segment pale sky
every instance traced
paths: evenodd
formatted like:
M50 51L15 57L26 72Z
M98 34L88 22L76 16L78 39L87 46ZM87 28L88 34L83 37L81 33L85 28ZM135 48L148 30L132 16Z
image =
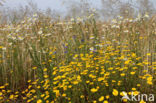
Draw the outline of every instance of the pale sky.
M53 10L58 10L63 11L67 8L66 7L64 3L64 1L67 3L70 1L68 0L32 0L33 2L37 4L38 8L44 10L49 7L50 8ZM6 0L5 4L4 2L4 7L15 8L16 8L20 5L24 5L23 6L28 4L28 1L31 1L29 0ZM94 8L95 7L99 7L100 3L101 0L90 0ZM77 1L81 1L79 0L74 0Z
M66 10L66 6L62 3L65 1L67 3L71 1L69 0L31 0L35 3L36 3L39 9L44 10L49 7L50 8L53 10L65 11ZM24 5L22 6L27 5L28 1L31 1L29 0L5 0L6 2L4 3L4 7L14 8L18 8L19 6L20 5ZM101 0L87 0L90 1L93 7L100 7ZM156 0L149 0L152 1L155 6L156 6ZM72 0L75 1L82 1L80 0ZM124 0L122 1L126 1L128 0ZM132 0L135 1L137 0Z

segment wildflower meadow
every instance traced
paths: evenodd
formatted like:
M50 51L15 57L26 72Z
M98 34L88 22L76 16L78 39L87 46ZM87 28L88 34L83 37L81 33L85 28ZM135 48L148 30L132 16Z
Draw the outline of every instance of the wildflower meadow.
M156 93L156 20L156 16L150 17L147 14L140 17L132 18L124 18L120 16L107 22L99 21L94 19L94 15L84 18L76 18L65 20L52 21L52 19L47 17L42 18L35 14L33 17L26 17L21 21L17 23L0 25L0 103L155 103L156 99L155 95ZM121 98L126 95L130 98ZM131 98L132 93L135 98ZM146 94L148 95L141 96L141 94Z

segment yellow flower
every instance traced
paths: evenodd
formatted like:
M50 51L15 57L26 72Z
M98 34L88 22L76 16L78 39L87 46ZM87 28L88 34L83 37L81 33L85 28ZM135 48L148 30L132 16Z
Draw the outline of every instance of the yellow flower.
M0 86L0 90L1 89L5 88L5 86Z
M72 86L73 85L69 85L68 88L71 88Z
M78 81L73 81L74 86L75 85L79 83Z
M114 88L112 93L114 96L118 96L118 91L115 89Z
M4 97L0 97L0 100L4 99L2 98Z
M65 93L61 95L64 97L67 95Z
M29 85L28 88L29 89L33 86L31 85Z
M123 102L127 102L127 98L126 100L124 97Z
M46 100L46 103L49 103L49 100Z
M133 91L137 90L135 89L137 88L132 88Z
M51 101L51 103L54 103L54 101Z
M49 55L52 55L53 54L52 50L50 53L49 51Z
M90 81L88 81L90 80L86 81L87 85Z
M52 62L52 60L48 60L48 62Z
M2 47L4 46L0 46L0 49L4 48Z
M38 68L36 67L31 68L34 70Z
M93 101L93 103L97 103L97 101Z
M14 95L10 95L10 97L8 98L13 99L14 97Z
M59 94L59 90L53 90L54 93L55 91L56 97L59 96L60 92Z
M106 99L109 99L109 95L108 96L107 94Z
M37 86L38 89L42 87L38 86Z
M121 73L120 76L125 76L125 73Z
M26 81L29 83L32 81L30 80Z
M50 97L49 96L48 94L45 98L44 96L44 100L46 100Z
M153 83L151 81L147 81L147 84L152 85Z
M98 89L94 88L92 88L91 91L92 92L94 93L98 91Z
M108 101L106 100L102 103L108 103Z
M40 98L38 101L37 99L37 103L42 103L42 100Z
M128 65L130 62L130 60L128 60L124 62L126 63L124 64Z
M142 100L138 103L146 103L146 102Z
M37 91L33 89L31 90L30 91L30 92L35 93Z
M44 75L44 78L48 78L48 75Z
M81 95L80 98L84 98L84 95Z
M130 72L131 75L134 75L136 73L134 72Z
M41 94L41 97L44 97L45 95L46 94Z
M132 53L132 57L135 58L136 56L136 54L134 53Z
M0 96L4 95L2 94L4 93L0 92Z
M133 94L131 93L133 92L128 92L129 95Z
M104 96L101 96L99 99L99 101L103 101L104 100Z
M139 93L139 91L134 91L133 93L134 95L138 95Z
M47 68L44 68L43 71L46 72L47 70Z
M150 56L151 54L152 53L147 53L147 56Z
M152 78L154 77L149 77L148 76L147 81L152 81Z
M124 91L125 92L120 92L120 95L123 96L128 94Z
M138 84L136 85L139 87L142 85Z
M105 77L99 77L98 80L99 82L105 79L103 78Z

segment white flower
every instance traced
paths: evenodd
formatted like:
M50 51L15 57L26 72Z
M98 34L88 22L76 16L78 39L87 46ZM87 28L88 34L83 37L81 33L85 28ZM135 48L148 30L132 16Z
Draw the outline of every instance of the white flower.
M124 30L125 34L126 33L130 32L128 30Z
M49 36L53 34L49 33L44 36Z
M89 49L92 51L95 49L92 47Z
M16 33L19 32L19 28L18 30L17 28Z
M131 19L129 19L129 22L133 22L133 20Z
M6 47L4 47L1 49L5 51L6 49Z
M34 14L33 17L37 17L37 14Z
M41 30L39 31L38 32L39 35L43 33Z
M74 21L74 18L71 18L71 21Z
M24 38L20 37L18 37L18 40L22 41Z
M149 15L147 14L146 13L144 17L146 18L149 18Z
M117 23L117 21L118 20L114 19L113 18L112 23Z
M11 44L13 43L9 43L9 46L13 45Z
M105 39L105 37L103 36L100 38Z
M90 39L94 39L94 36L91 36Z
M121 28L117 25L112 25L112 28Z

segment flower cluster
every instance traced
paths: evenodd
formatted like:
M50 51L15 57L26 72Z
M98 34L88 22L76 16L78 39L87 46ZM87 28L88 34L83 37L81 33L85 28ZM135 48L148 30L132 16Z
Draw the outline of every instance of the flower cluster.
M156 73L155 48L155 30L156 24L148 22L147 19L143 19L143 21L134 19L125 19L120 17L118 22L115 18L112 22L113 24L96 23L93 19L84 21L74 22L74 20L68 21L70 22L65 21L53 23L49 20L45 21L40 21L36 17L33 19L27 19L16 25L7 25L0 30L4 39L0 39L0 61L0 102L6 102L11 103L15 102L24 103L30 103L34 102L41 103L114 103L112 102L120 103L124 94L131 95L133 92L135 96L141 93L151 93L155 90L155 86L156 81L155 77ZM128 102L127 98L122 100L124 103ZM140 103L144 103L147 101L141 100ZM145 27L147 23L150 27L149 28ZM142 34L146 32L148 35Z

